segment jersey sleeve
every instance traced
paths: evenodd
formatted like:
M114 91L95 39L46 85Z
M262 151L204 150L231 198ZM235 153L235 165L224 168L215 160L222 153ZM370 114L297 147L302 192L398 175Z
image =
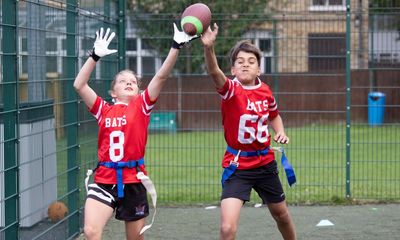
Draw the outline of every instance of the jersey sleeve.
M89 109L89 111L96 119L98 123L101 121L102 117L102 112L108 103L104 101L101 97L97 96L96 100L91 109Z
M148 115L150 115L153 108L157 100L156 98L153 102L152 100L151 102L150 97L148 93L148 91L147 89L141 93L142 103L142 110L143 114Z
M269 117L267 117L271 120L275 118L279 114L277 104L275 99L272 95L269 99L269 104L268 108L269 112Z
M228 78L226 78L226 81L224 85L221 89L217 89L218 94L220 95L223 100L229 100L234 94L234 81Z

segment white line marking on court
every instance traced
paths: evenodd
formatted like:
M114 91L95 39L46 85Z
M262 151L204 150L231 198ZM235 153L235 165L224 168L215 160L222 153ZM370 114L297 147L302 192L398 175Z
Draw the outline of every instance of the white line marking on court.
M320 227L331 226L335 226L334 225L331 221L327 220L322 220L315 226Z
M204 210L208 210L215 209L218 207L216 206L208 206L204 208L206 209Z

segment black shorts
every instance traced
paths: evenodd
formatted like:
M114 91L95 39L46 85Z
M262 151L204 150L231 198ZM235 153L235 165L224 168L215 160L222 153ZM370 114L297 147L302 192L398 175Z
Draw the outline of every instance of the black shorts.
M224 186L221 197L221 200L228 198L235 198L243 200L245 202L250 200L251 190L254 189L258 194L262 200L263 204L272 203L277 203L281 202L285 200L285 195L279 177L279 172L277 167L277 163L278 162L274 161L268 164L257 168L246 170L237 170L225 181Z
M147 198L147 193L145 187L140 183L133 183L124 185L124 198L118 198L118 193L117 186L112 184L98 184L94 183L88 185L88 189L87 198L91 198L101 202L113 208L116 213L115 216L116 219L126 221L134 221L139 220L148 216L149 214L149 206Z

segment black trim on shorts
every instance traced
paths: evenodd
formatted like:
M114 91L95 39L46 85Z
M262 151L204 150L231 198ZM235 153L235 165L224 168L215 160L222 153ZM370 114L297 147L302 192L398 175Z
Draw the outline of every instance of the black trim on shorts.
M96 183L97 187L94 187L89 185L88 188L89 191L94 191L108 198L110 197L103 192L106 192L112 195L111 190L112 189L114 185L112 184L104 184ZM114 199L109 198L111 202L109 202L95 195L89 194L88 193L87 197L98 201L114 209L115 209L115 198L113 195Z
M111 203L95 195L88 194L86 198L91 198L96 200L114 209L116 219L126 221L136 221L146 217L149 215L149 206L147 197L147 193L145 187L140 183L134 183L124 184L124 198L118 198L118 190L116 185L112 184L105 184L97 183L98 188L89 186L89 191L92 190L102 195L106 198L110 198L103 192L106 192L111 195L114 199L110 199Z

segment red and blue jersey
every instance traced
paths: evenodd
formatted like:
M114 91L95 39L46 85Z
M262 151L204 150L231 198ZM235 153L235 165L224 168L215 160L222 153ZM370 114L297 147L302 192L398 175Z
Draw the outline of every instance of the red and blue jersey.
M151 101L147 89L135 97L127 104L121 103L109 104L98 96L90 111L97 120L99 128L98 137L98 158L100 162L126 162L132 160L138 160L144 157L147 140L147 131L150 120L150 115L156 101ZM111 184L117 184L117 179L115 169L99 166L96 171L94 180L96 183ZM141 181L136 178L137 172L135 168L123 168L123 183L137 183ZM147 175L143 166L140 166L141 170Z
M227 80L222 88L217 90L222 99L221 107L223 128L224 128L224 135L227 145L236 150L251 152L263 150L270 146L270 135L268 131L268 122L278 115L277 103L269 86L257 79L258 83L253 86L244 86L236 79L232 80L227 78ZM274 152L270 150L266 155L246 157L240 157L238 161L239 163L238 169L250 169L265 165L274 160ZM228 166L235 156L226 150L222 163L223 168Z

